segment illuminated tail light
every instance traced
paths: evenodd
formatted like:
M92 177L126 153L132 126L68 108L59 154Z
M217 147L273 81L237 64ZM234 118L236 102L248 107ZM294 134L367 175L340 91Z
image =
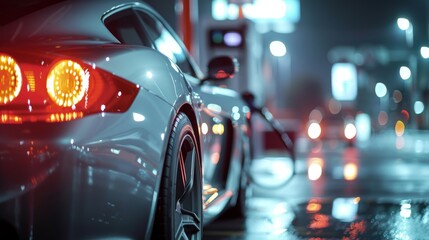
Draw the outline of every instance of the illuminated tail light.
M125 112L132 104L139 90L139 86L92 65L70 59L50 60L44 57L22 57L20 53L13 57L5 54L0 54L0 123L7 124L14 124L26 122L63 122L78 119L88 115L107 112L114 113Z
M46 86L48 93L50 97L57 105L65 107L70 107L80 102L83 98L88 89L89 81L89 74L86 74L82 67L77 63L71 60L61 60L54 65L48 76Z
M18 95L21 89L22 83L22 77L20 68L16 62L13 58L9 56L4 54L0 54L0 104L6 104L14 100Z

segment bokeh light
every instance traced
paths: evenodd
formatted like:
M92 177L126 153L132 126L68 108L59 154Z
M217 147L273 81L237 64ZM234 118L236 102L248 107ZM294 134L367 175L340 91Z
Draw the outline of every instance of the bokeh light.
M420 48L420 51L421 55L424 59L428 59L429 57L429 47L425 46L424 46Z
M357 178L358 172L358 168L356 164L354 163L347 163L344 167L343 173L344 177L345 180L350 181L355 180Z
M323 163L324 165L323 159L319 158L311 158L309 162L308 171L308 176L309 180L314 181L318 180L322 175L323 169Z
M396 103L400 103L402 101L403 97L401 91L397 90L394 90L393 95L393 101Z
M371 118L369 114L365 113L358 113L356 116L356 120L355 122L357 131L357 135L356 136L357 140L362 142L365 141L369 140L371 136Z
M214 124L212 127L212 132L217 135L222 135L224 132L224 125L221 123L217 124Z
M414 111L416 114L420 114L423 113L424 109L424 103L420 101L416 101L414 104Z
M397 20L397 24L400 29L405 31L405 30L409 29L410 25L410 23L408 19L404 18L398 18Z
M342 106L340 102L335 100L336 99L331 99L329 102L329 103L328 107L330 112L335 115L336 114L338 114L341 110Z
M286 55L287 51L286 47L284 43L280 41L272 41L269 46L271 54L274 56L278 57L282 57L282 56Z
M318 123L322 121L323 116L322 112L318 109L314 109L310 112L309 116L309 120L312 121L318 122Z
M403 109L401 112L401 115L405 123L406 122L409 120L410 116L409 112L407 110Z
M375 87L375 92L377 96L377 97L381 98L385 96L386 96L387 92L387 88L385 84L380 82L378 82Z
M398 120L395 125L395 132L397 136L403 136L403 135L405 131L405 124L400 120Z
M411 71L408 67L404 66L401 66L399 71L400 75L400 76L403 80L407 80L411 78Z
M205 135L207 134L209 129L208 128L208 127L207 123L202 123L201 128L202 133Z
M311 122L308 128L308 136L312 139L317 139L321 134L321 128L319 124L320 123L315 122Z
M344 134L346 138L350 140L354 138L356 136L357 132L357 130L354 124L352 123L348 123L345 128L344 130Z
M322 207L321 202L320 204L319 200L315 199L311 199L308 203L306 209L308 213L315 213L320 211Z

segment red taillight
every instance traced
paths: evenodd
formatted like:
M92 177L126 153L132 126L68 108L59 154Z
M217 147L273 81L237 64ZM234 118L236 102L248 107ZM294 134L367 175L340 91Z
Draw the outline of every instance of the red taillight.
M21 71L16 61L12 57L5 54L0 54L0 104L6 104L14 100L18 95L21 89L22 81Z
M16 57L12 58L10 55L0 54L0 123L17 123L42 121L49 122L61 122L74 120L90 114L106 112L124 112L130 107L139 90L139 86L103 70L75 60L69 59L50 60L35 57L31 58Z
M86 74L81 65L71 60L61 60L55 64L49 72L47 79L46 88L48 93L50 97L58 106L69 107L73 106L80 102L83 98L88 90L89 80L89 74Z

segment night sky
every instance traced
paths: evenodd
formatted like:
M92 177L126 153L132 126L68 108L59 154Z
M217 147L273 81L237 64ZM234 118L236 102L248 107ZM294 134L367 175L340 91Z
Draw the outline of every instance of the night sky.
M323 0L319 1L309 0L301 0L301 19L297 26L296 31L285 36L285 40L288 45L293 58L293 75L308 74L322 75L322 78L327 78L326 70L330 70L330 65L327 59L327 51L336 46L348 46L359 47L367 45L383 45L391 49L400 49L406 47L405 34L399 30L396 24L396 19L400 16L404 16L410 19L413 23L414 28L415 42L428 42L427 21L425 14L428 9L426 0L391 0L387 1L375 0L361 0L357 1L347 0ZM307 66L314 66L318 68L310 68Z

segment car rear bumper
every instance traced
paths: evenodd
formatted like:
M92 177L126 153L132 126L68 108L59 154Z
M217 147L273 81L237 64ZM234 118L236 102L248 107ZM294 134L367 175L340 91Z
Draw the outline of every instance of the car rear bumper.
M60 123L28 123L16 125L0 125L0 229L17 233L20 239L88 239L101 238L145 239L150 232L161 171L163 155L163 141L161 135L165 133L168 124L166 111L170 111L171 107L160 103L152 107L157 107L157 111L152 111L152 115L160 114L164 117L155 116L157 123L152 124L152 118L146 117L145 122L131 120L136 113L149 116L151 106L147 106L148 113L141 111L137 112L132 108L124 114L102 114L89 116L82 119Z

